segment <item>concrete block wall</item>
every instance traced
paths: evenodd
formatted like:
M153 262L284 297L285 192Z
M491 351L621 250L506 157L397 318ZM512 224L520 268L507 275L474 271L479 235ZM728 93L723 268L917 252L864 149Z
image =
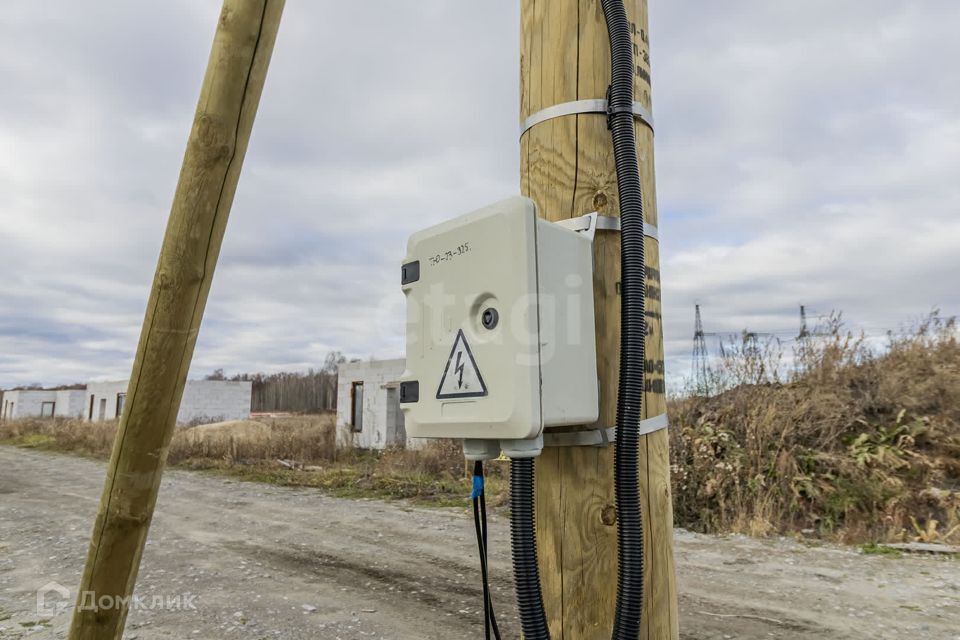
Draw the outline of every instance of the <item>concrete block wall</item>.
M105 381L107 382L88 383L85 394L85 404L84 415L85 419L96 421L117 419L117 399L119 394L125 393L127 388L127 381Z
M54 402L54 416L65 418L82 418L84 413L85 390L16 390L3 392L3 396L0 402L0 418L7 419L12 419L32 417L40 417L43 402Z
M189 380L186 384L177 418L177 424L192 424L218 421L250 419L252 381ZM116 420L117 394L126 393L128 381L110 381L87 384L84 415L89 419L90 398L93 397L93 420Z
M80 390L72 389L70 390L60 390L56 391L56 396L55 415L58 417L76 419L85 417L85 406L84 401L87 395L85 390Z
M193 380L186 383L177 420L181 424L214 421L241 420L249 419L252 393L252 381L231 381Z
M392 433L388 426L388 416L393 417L394 412L389 405L394 393L399 393L399 379L406 367L404 359L354 362L340 365L338 372L337 418L337 446L343 448L381 449L400 443L390 442ZM351 412L353 408L352 393L356 382L363 382L362 423L360 431L354 431ZM424 444L424 440L405 437L402 445L412 449L420 448ZM397 419L402 420L402 411Z
M45 390L15 390L4 392L0 413L5 419L13 419L33 417L40 417L43 402L56 402L57 392Z

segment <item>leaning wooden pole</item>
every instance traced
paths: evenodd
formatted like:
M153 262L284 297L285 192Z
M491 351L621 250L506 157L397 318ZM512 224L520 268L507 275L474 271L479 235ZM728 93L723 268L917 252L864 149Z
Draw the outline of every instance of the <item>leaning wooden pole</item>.
M155 505L168 450L219 252L278 30L285 0L224 0L160 254L118 432L115 440L69 636L72 640L100 640L121 637Z
M592 640L610 637L615 608L617 561L617 547L612 448L547 448L537 461L536 488L537 538L545 607L553 640ZM595 0L521 0L521 121L545 108L573 101L604 98L610 81L610 49L601 3ZM595 211L616 217L619 210L611 137L604 114L588 113L548 119L530 128L521 137L521 191L538 203L541 214L555 221ZM641 484L646 575L642 637L649 640L675 640L679 637L676 582L672 545L672 514L667 431L662 429L640 439ZM598 364L601 394L600 422L592 427L615 424L619 347L619 240L615 234L600 232L595 239L595 296ZM658 241L646 238L647 302L646 385L643 401L644 419L665 413ZM635 29L635 99L649 110L651 106L647 0L625 0L627 14ZM636 128L646 222L657 224L653 158L653 130L638 120Z

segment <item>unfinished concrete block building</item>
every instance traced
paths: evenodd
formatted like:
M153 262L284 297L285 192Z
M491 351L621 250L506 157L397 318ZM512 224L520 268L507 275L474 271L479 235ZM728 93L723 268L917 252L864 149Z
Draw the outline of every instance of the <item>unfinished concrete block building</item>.
M177 417L177 424L196 424L210 422L250 419L252 381L187 380ZM88 384L85 393L85 417L88 421L111 420L118 418L122 413L127 391L128 381L109 381Z
M83 416L85 391L81 389L21 389L3 392L0 407L0 419L14 419L34 417L40 417L51 418L55 417L72 418L79 418Z
M406 359L360 361L342 364L338 370L337 419L337 447L349 448L380 449L391 447L419 448L423 440L408 438L399 401L399 379L406 367Z

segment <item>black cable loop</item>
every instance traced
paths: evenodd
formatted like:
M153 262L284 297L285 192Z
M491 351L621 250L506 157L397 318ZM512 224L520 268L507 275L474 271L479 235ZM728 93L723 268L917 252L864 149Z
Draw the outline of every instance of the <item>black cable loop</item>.
M621 222L621 335L619 380L617 402L615 466L618 536L618 585L615 617L612 637L616 640L638 640L643 606L644 559L643 554L643 526L640 502L638 461L639 453L639 432L644 384L646 322L645 317L644 209L632 109L635 70L630 29L623 0L602 0L611 49L611 83L608 92L608 127L612 132Z

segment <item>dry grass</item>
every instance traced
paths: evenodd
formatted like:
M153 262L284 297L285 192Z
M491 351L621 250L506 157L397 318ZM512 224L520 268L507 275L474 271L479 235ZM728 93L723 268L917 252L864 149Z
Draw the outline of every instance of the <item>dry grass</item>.
M712 397L689 397L670 401L675 510L678 525L709 532L732 531L760 535L804 530L848 542L913 539L932 541L960 541L960 352L954 320L932 315L909 331L890 335L888 347L878 354L867 347L863 338L843 331L835 320L828 337L810 340L795 353L797 370L785 383L775 379L777 354L765 349L730 355L715 376L728 389ZM768 363L745 362L751 357Z
M335 423L333 413L253 421L233 422L179 429L175 434L168 451L168 464L178 467L216 473L248 480L291 486L317 487L339 496L412 500L423 504L467 506L470 488L459 443L451 441L435 441L419 450L390 449L383 451L338 450L335 445ZM109 458L117 426L116 422L86 422L75 420L27 419L0 423L0 441L19 446L73 453L103 459ZM496 506L505 500L504 470L490 464L489 500Z
M770 345L730 348L712 380L723 391L712 397L686 397L669 402L676 524L705 532L740 532L757 535L803 531L849 542L909 539L960 542L960 352L954 320L933 315L909 331L890 336L888 347L874 354L861 337L843 331L837 318L829 324L829 336L808 341L794 354L795 372L782 375L782 354ZM285 485L318 487L340 496L412 499L427 504L466 504L470 489L458 442L438 441L419 451L389 450L380 452L336 450L333 414L203 426L177 430L167 457L172 465ZM24 420L0 423L0 440L23 446L66 451L103 459L109 456L117 424L73 421ZM489 502L502 505L506 496L505 464L490 463Z
M309 464L334 461L337 455L335 444L335 417L329 414L310 415L264 420L220 423L177 430L171 443L168 462L172 464L191 463L207 460L215 460L231 463L247 464L265 461L285 460L300 461Z

